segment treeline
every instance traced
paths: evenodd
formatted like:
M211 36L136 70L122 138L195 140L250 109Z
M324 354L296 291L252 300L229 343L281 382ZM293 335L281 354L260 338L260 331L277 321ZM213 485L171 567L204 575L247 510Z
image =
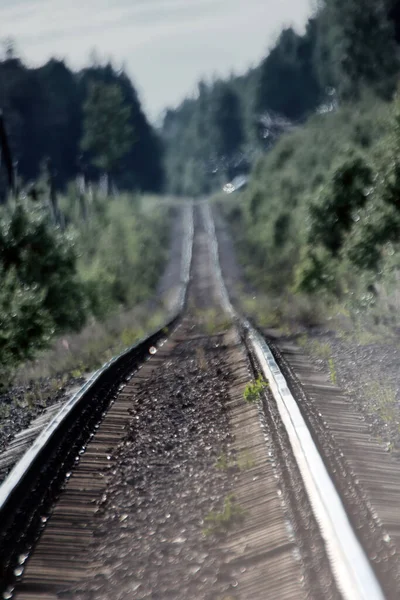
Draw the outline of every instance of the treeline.
M335 110L319 112L293 131L284 135L270 152L258 160L254 167L248 189L236 200L225 203L248 276L257 287L276 297L281 310L290 297L305 295L323 300L325 312L329 302L342 303L353 317L367 308L377 311L376 320L383 318L398 325L398 307L393 292L399 267L400 204L400 97L395 93L399 72L399 3L364 0L356 1L326 0L316 18L317 31L321 32L315 47L320 73L320 81L324 81L336 103ZM315 318L315 304L310 305Z
M290 123L300 124L315 112L328 112L339 104L361 97L365 88L371 89L382 98L390 98L394 90L399 71L400 17L400 0L323 0L315 15L309 21L302 36L290 28L283 30L276 43L259 66L243 76L199 84L197 97L185 100L177 109L167 111L162 129L167 150L166 169L169 191L180 194L207 194L236 175L248 171L259 155L271 146Z
M93 158L93 152L81 142L85 134L84 109L91 87L95 84L119 90L123 106L128 110L128 126L132 134L129 142L112 173L114 181L120 188L147 191L159 191L163 185L162 145L156 133L149 123L143 111L135 88L125 72L114 68L111 64L93 64L77 73L70 70L63 61L52 59L41 68L28 68L16 55L11 45L0 62L0 107L3 111L5 123L14 161L18 163L17 168L18 174L23 183L36 180L40 174L44 164L49 158L56 188L64 188L76 175L84 173L89 178L98 179L104 169Z

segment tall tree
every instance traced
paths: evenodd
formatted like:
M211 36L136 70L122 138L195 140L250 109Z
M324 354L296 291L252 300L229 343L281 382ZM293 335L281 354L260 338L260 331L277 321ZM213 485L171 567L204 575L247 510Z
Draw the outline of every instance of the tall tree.
M307 26L306 34L302 36L298 35L292 28L285 29L280 36L276 45L260 65L259 82L256 94L256 107L258 112L271 111L279 113L291 119L300 119L315 109L321 99L321 91L314 65L314 52L317 38L315 20L310 20Z
M41 117L41 126L43 133L40 147L43 156L50 157L55 173L55 183L60 187L75 176L77 167L77 158L79 154L79 141L81 136L82 118L81 112L82 108L82 101L80 97L76 75L70 71L63 61L52 59L36 71L39 82L44 94L45 108Z
M219 82L216 87L214 92L211 124L214 134L216 153L229 158L239 151L244 141L244 136L242 116L242 110L240 104L240 100L234 89L227 83Z
M362 88L366 86L372 87L378 92L386 96L393 92L395 83L395 76L399 66L396 47L394 26L388 15L387 0L325 0L324 15L323 19L329 28L329 52L333 70L333 78L341 96L346 99L358 96Z
M117 85L121 91L124 103L131 108L129 122L134 132L135 144L131 144L130 149L120 162L121 170L118 176L118 181L121 186L129 189L133 188L148 191L158 192L162 189L164 176L163 161L163 151L160 140L144 114L137 92L132 82L125 72L116 71L109 62L105 65L95 65L83 70L80 74L81 94L86 98L88 86L93 82L108 85Z
M117 170L121 160L130 150L134 140L133 135L133 129L130 123L131 108L124 101L122 92L119 86L114 84L108 85L95 82L90 82L87 98L84 107L83 136L81 142L82 149L90 153L93 163L111 177Z

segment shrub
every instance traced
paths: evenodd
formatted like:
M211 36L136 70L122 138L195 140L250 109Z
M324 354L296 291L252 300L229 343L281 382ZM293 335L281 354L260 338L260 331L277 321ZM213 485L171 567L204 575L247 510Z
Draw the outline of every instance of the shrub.
M2 383L7 382L14 367L20 362L33 356L34 351L47 345L54 330L54 323L49 312L44 306L44 291L37 288L31 288L21 283L16 274L15 269L10 269L7 273L1 272L0 277L1 284L0 293L0 379Z
M85 322L86 314L83 287L77 276L77 256L72 239L53 226L47 212L43 208L20 203L10 209L0 220L0 264L4 275L13 270L21 288L40 291L42 309L48 314L58 330L70 329L79 330Z
M262 377L258 377L255 381L248 384L245 389L243 395L246 402L250 404L257 402L261 398L263 391L267 388L269 384Z
M32 357L35 351L47 346L54 332L69 329L79 330L85 320L85 298L82 285L79 281L76 270L76 254L71 240L53 227L45 211L40 207L18 204L3 212L0 223L0 352L1 378L3 382L8 379L8 373L21 362Z

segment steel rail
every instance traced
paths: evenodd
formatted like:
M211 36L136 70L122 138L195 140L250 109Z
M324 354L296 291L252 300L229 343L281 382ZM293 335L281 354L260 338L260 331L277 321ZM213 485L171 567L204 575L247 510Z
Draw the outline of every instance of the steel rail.
M51 479L50 487L59 488L80 447L86 443L90 428L94 427L109 404L121 383L129 380L136 366L145 361L149 356L149 350L152 346L163 345L166 339L166 330L172 330L177 326L186 306L188 285L190 280L194 231L193 222L193 206L189 204L184 209L184 236L182 252L180 290L176 308L163 325L120 354L114 357L101 367L60 410L14 467L0 487L0 592L6 584L15 562L15 553L20 553L24 546L24 539L29 528L37 528L37 522L41 515L37 514L36 502L42 503L44 498L49 492L46 480ZM76 441L72 445L69 439L72 429L78 429ZM61 475L55 473L60 462L63 466ZM17 540L17 548L13 550L9 547ZM29 525L24 522L28 513Z
M237 312L230 301L221 270L218 245L213 218L208 202L203 207L207 231L210 239L222 305L224 309L247 333L248 341L258 361L261 371L268 382L290 442L310 503L324 542L334 578L345 600L384 600L385 596L373 569L351 524L340 496L334 485L300 410L275 359L267 343L257 330L243 317Z

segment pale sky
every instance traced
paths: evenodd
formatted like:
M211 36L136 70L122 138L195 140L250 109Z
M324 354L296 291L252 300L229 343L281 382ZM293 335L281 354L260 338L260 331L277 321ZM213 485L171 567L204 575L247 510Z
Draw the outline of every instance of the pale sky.
M138 91L147 113L153 121L165 107L177 105L185 96L193 92L197 81L202 77L210 78L214 75L228 75L232 71L239 74L258 62L264 56L283 26L292 25L301 31L311 12L312 0L87 0L0 0L0 38L13 37L20 55L29 65L40 65L52 56L65 59L70 67L79 68L88 63L91 52L95 49L101 59L112 57L116 66L124 64Z

